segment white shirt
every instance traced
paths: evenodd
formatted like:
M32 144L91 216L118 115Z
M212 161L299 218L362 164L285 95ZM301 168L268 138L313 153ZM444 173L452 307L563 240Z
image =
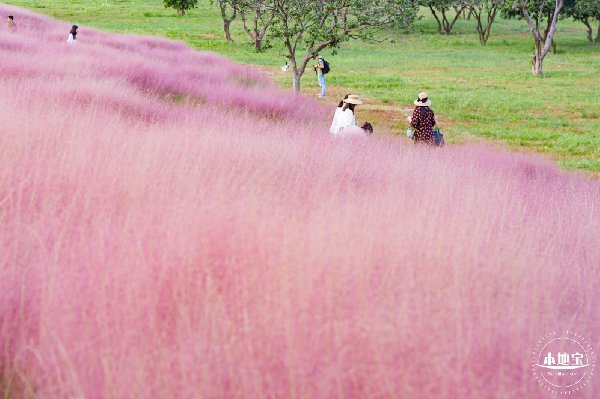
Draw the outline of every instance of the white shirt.
M341 107L337 107L334 116L330 129L330 133L335 135L340 133L343 129L349 126L356 126L356 121L354 113L348 108L343 111Z

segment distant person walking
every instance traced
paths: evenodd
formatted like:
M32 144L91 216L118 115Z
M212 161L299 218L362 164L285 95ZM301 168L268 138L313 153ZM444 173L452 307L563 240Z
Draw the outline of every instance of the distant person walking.
M8 16L6 20L8 29L12 33L16 33L17 29L17 27L14 21L14 16L10 15L12 16Z
M323 58L317 54L313 57L316 62L314 68L318 79L318 83L321 88L321 92L318 96L322 98L326 96L326 90L325 71L324 73L325 67L325 62Z
M352 126L356 126L355 109L356 105L363 104L358 95L347 95L339 104L335 112L331 127L330 128L330 133L336 135L342 133L343 130Z
M427 93L422 92L414 102L416 107L411 116L407 118L411 126L415 129L413 139L417 143L424 143L434 145L433 126L436 124L434 112L429 108L432 103L428 97Z
M77 25L73 25L70 31L67 41L68 44L76 44L76 39L78 26Z

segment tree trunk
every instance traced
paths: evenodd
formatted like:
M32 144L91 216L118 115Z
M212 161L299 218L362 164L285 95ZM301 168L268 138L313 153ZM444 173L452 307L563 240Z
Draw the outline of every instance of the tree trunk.
M454 8L455 12L459 15L459 19L465 19L465 15L463 15L461 10L460 10L458 6L454 6Z
M481 45L486 45L485 36L485 32L484 32L482 23L481 18L481 11L474 11L475 18L477 23L476 28L479 36L479 40Z
M485 46L487 42L487 37L489 36L489 32L486 36L486 33L489 31L486 29L484 29L482 20L483 12L483 8L478 8L474 7L470 8L470 13L475 16L475 19L477 23L476 28L478 33L479 39L481 45ZM490 17L488 13L488 25L490 21Z
M445 33L448 35L450 35L452 29L455 24L459 18L465 6L461 6L456 10L456 14L451 23L447 17L446 12L450 11L444 7L441 7L441 13L443 18L442 21Z
M450 24L446 15L446 11L444 7L441 8L442 20L443 26L445 34L448 35L450 34L450 28L449 30ZM457 13L457 16L461 15L459 14L461 13Z
M594 41L593 36L593 31L592 27L589 22L589 19L586 17L581 20L584 25L586 26L587 34L587 38L589 42L593 42Z
M230 26L232 21L235 20L237 13L237 8L233 7L233 11L230 17L227 14L227 2L220 0L218 2L221 13L222 18L224 25L224 31L226 39L229 43L234 43L233 39L230 32Z
M271 13L269 20L263 21L263 25L261 30L260 31L257 24L255 33L256 35L255 46L257 52L263 51L262 50L262 45L264 38L266 35L268 29L272 22L274 18L274 13L275 12Z
M547 16L547 26L543 33L543 38L545 43L552 25L553 20L552 16L553 12L549 12ZM553 55L554 54L556 54L557 50L557 46L553 38L552 37L551 43L551 47Z
M185 14L185 10L183 9L178 9L178 15L180 16L184 16Z
M231 35L230 30L231 20L225 19L224 22L224 30L225 36L228 42L230 43L234 43L234 41Z
M520 4L522 15L529 25L530 31L534 40L535 49L535 53L532 59L532 74L535 76L539 76L543 77L543 68L542 63L552 44L556 30L559 14L564 4L564 0L556 0L553 14L551 22L548 25L547 34L541 35L539 28L539 23L534 23L527 8L527 0L521 0Z
M555 54L556 54L557 48L557 46L554 40L552 38L551 45L552 53ZM544 42L547 40L548 34L550 27L549 25L548 27L543 33L543 38Z
M260 16L258 14L255 23L253 37L256 52L257 51L258 52L262 51L262 43L267 30L272 20L271 18L271 20L267 22L263 22L263 24L262 31L259 27L258 21Z
M491 29L496 17L498 9L497 7L492 7L492 8L488 10L487 25L484 34L484 45L486 44L489 39L490 33L491 33Z
M429 7L437 23L438 27L438 33L441 34L442 34L442 25L440 20L437 15L437 14L432 6L430 5Z
M254 15L251 26L249 26L245 10L240 10L240 15L244 29L252 41L257 52L262 52L262 45L268 29L272 22L275 16L275 11L272 11L266 19L263 12L260 8L254 11Z
M532 74L535 76L543 77L543 65L542 46L542 42L536 40L535 43L535 53L532 60Z
M300 93L300 80L301 76L299 75L298 71L294 69L293 72L293 92L296 93Z

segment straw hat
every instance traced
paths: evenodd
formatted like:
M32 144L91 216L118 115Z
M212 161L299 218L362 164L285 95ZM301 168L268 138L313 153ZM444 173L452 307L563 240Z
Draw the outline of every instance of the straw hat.
M345 103L359 105L363 103L360 99L358 95L349 95L348 98L343 100Z
M418 95L418 99L414 101L414 104L419 107L422 107L427 106L427 107L431 106L432 102L428 98L428 97L427 93L423 92Z

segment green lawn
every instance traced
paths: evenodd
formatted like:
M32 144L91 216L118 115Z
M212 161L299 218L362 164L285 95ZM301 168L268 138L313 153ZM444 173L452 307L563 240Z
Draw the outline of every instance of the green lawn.
M376 128L390 129L401 135L406 127L403 117L419 91L428 91L449 141L456 142L481 138L504 142L514 148L525 148L550 155L566 168L600 172L600 45L587 42L582 24L566 20L560 22L557 37L558 53L547 57L545 63L546 79L533 78L529 71L533 46L525 21L497 20L487 47L479 45L473 21L459 21L452 36L437 35L435 21L423 12L424 18L416 23L414 34L395 36L385 43L352 42L344 45L337 56L326 55L333 70L327 77L332 96L328 101L332 103L342 94L352 91L366 98L369 104L358 117L376 122ZM265 53L256 53L248 39L237 24L233 28L236 44L226 43L222 33L222 22L216 8L211 8L207 0L201 0L199 8L179 18L175 10L164 8L160 0L11 0L6 2L25 7L69 22L116 32L159 35L182 40L197 48L218 52L238 61L261 65L283 86L291 85L290 76L278 70L285 61L283 49L276 43ZM317 85L313 73L308 73L303 80L303 92L317 94Z

